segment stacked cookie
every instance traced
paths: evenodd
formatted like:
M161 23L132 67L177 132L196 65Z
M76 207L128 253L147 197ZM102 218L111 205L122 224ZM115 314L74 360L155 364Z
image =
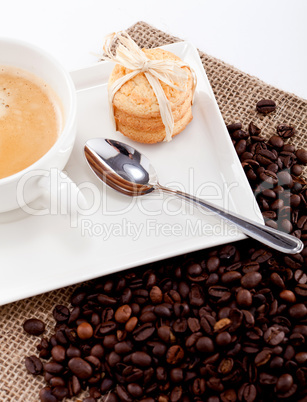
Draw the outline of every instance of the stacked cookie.
M144 73L139 73L123 85L115 94L113 100L113 106L115 122L118 131L135 141L143 143L156 143L165 140L166 134L165 127L161 118L159 105L155 94ZM184 83L173 83L178 86L183 90L175 89L160 81L163 90L170 104L174 121L173 137L184 129L192 119L192 106L194 84L191 72L188 67L182 67L187 73L187 78ZM171 60L181 61L179 57L168 51L158 48L154 49L143 49L148 59L157 60ZM109 88L115 81L132 71L118 64L114 68L109 79Z

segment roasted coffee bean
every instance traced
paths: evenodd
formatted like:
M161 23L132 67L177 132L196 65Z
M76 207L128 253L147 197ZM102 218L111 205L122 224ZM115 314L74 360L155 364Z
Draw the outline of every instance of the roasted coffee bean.
M277 173L277 176L279 185L290 188L293 186L293 180L291 175L288 171L284 170Z
M285 333L280 328L276 326L271 326L273 327L268 328L266 332L264 334L264 341L273 346L279 345L283 341L285 337Z
M114 381L111 379L106 377L102 380L101 384L100 389L102 393L105 393L113 388L114 388Z
M280 393L281 392L287 392L292 387L293 383L293 377L289 374L283 374L278 380L276 384L276 392Z
M273 385L277 383L277 377L271 374L264 372L259 374L259 381L261 385Z
M183 359L184 355L184 351L180 345L172 345L168 350L166 354L166 361L170 364L176 364L180 362Z
M234 360L231 358L224 358L220 363L218 367L218 373L225 375L230 373L232 371L234 364Z
M138 321L137 317L132 317L126 322L125 326L125 330L128 332L132 332L135 328L138 322Z
M300 176L302 174L303 170L303 169L299 164L295 164L291 166L291 174L293 174L295 176Z
M260 172L259 173L259 177L261 181L270 185L275 185L278 183L278 179L276 173L273 172L269 170L264 170Z
M188 275L192 277L196 277L200 275L202 272L202 268L200 264L192 264L188 267L187 271Z
M146 367L150 366L152 360L150 356L146 353L141 351L137 351L133 353L132 352L131 359L132 363L138 366L142 367Z
M235 402L237 399L237 395L235 390L233 389L229 389L225 391L220 395L220 397L222 402Z
M71 345L70 345L66 351L66 354L68 358L75 357L79 357L81 356L81 352L80 349L75 346Z
M23 323L23 327L24 331L31 335L36 335L34 336L41 335L45 330L45 325L42 321L38 319L33 318L27 320Z
M222 280L223 284L231 284L240 280L242 277L241 273L237 271L231 271L224 273L221 277L221 282Z
M68 308L66 306L60 305L56 305L53 311L53 315L56 321L60 323L68 321L70 316L70 312Z
M129 305L125 304L125 305L120 306L116 311L114 316L116 321L120 323L124 323L128 321L131 315L132 311L131 307Z
M64 386L57 386L52 389L52 395L54 395L57 399L58 400L62 400L67 397L68 397L69 393L69 389Z
M205 380L202 378L195 378L192 385L192 391L193 395L200 396L204 394L206 389Z
M157 334L160 339L166 343L173 343L176 339L170 327L166 325L165 325L158 328Z
M230 334L228 333L230 332L221 332L219 333L218 333L215 340L217 345L220 346L225 346L230 344L232 339ZM197 345L196 346L197 348Z
M200 286L195 284L191 286L191 290L189 294L189 296L190 304L193 306L197 306L199 307L203 305L204 303L204 297L202 289Z
M225 301L225 302L230 299L231 295L227 287L219 286L211 286L208 290L208 292L209 296L213 298L214 300L222 302Z
M298 149L295 154L299 162L305 165L307 164L307 150L303 149Z
M238 396L240 401L252 402L256 400L257 395L257 391L255 386L253 384L249 384L247 383L242 385L238 392Z
M87 397L82 401L85 402L96 402L96 399L93 397Z
M298 304L293 305L290 307L289 308L289 314L291 318L299 319L303 319L304 318L307 316L307 308L305 304L301 303L296 303Z
M246 140L244 139L240 139L242 140L239 140L235 146L236 151L239 156L240 156L245 152L247 145Z
M224 317L214 323L214 332L219 332L224 331L228 328L229 328L232 322L228 317ZM229 316L230 311L229 309L228 314Z
M135 383L131 383L127 385L127 390L132 397L138 398L142 397L143 393L143 389L139 384Z
M135 329L132 333L134 340L138 342L142 342L147 340L148 339L154 334L155 330L155 328L150 323L146 323Z
M66 383L64 379L60 377L52 377L49 382L50 386L55 387L64 387Z
M232 123L228 125L227 124L227 129L229 133L231 133L237 130L240 130L242 128L242 124L239 122L235 122L237 123Z
M133 297L135 302L141 305L144 304L148 296L148 291L145 289L138 289L131 292L133 293Z
M124 386L122 385L117 384L115 390L116 388L116 392L119 397L121 401L132 402L133 402L133 399L128 393Z
M263 99L259 101L258 100L256 107L256 108L259 113L266 114L270 113L276 110L276 104L273 100L267 99Z
M249 136L249 132L248 134L246 131L239 129L231 133L231 138L236 141L240 142L241 140L245 141Z
M82 322L84 323L79 324L77 328L77 334L79 338L83 340L90 339L93 335L93 330L92 325L86 322Z
M125 288L122 293L121 296L121 304L127 304L131 302L132 296L132 292L130 288Z
M116 323L112 321L107 321L98 325L96 328L94 336L98 338L101 337L103 337L108 334L116 330Z
M242 270L244 274L251 272L255 272L259 270L260 268L259 262L251 261L244 264Z
M161 290L158 286L153 286L151 290L149 295L152 302L152 303L157 304L161 303L163 299L163 294Z
M57 397L53 395L50 387L45 387L41 389L39 393L40 401L43 402L56 402L58 401Z
M54 361L52 361L45 363L43 366L44 370L49 373L54 374L59 374L63 372L64 370L64 366L61 364Z
M179 333L183 333L187 330L188 326L187 320L183 317L182 318L178 318L173 324L172 329L173 327L174 332Z
M246 289L240 289L237 294L236 296L236 300L238 305L244 307L250 307L252 304L252 295L250 291Z
M170 402L178 402L182 400L182 387L180 386L175 386L171 392L170 397Z
M279 294L280 298L289 303L294 303L296 302L296 298L294 293L292 291L288 290L284 290Z
M186 299L188 297L190 290L190 289L187 283L181 281L178 286L178 289L179 293L183 299Z
M273 146L272 147L280 149L281 148L284 146L284 142L282 138L279 136L276 135L272 136L269 140L269 144Z
M117 303L116 299L107 295L103 294L99 294L97 297L98 302L103 305L107 306L111 306L116 304Z
M303 297L307 297L307 284L298 284L295 288L295 293L299 296Z
M260 264L262 264L266 262L271 259L272 255L272 254L270 251L262 249L259 249L253 253L251 257L252 260L257 262Z
M61 345L56 345L51 349L51 353L53 360L60 363L65 361L66 355L66 349Z
M99 399L101 397L101 393L97 387L93 387L89 388L89 393L92 398Z
M300 229L305 230L307 229L307 215L305 215L300 217L297 223L297 227Z
M187 321L187 324L189 328L191 331L192 332L198 332L200 329L201 328L199 320L197 318L189 317Z
M155 306L154 310L154 314L159 317L167 318L171 317L172 313L170 309L171 306L166 303L162 304L160 304Z
M223 392L224 388L224 386L219 378L215 377L210 377L207 381L207 386L212 390L216 392Z
M132 342L128 341L124 341L117 343L114 347L114 351L118 354L127 354L131 352L133 348L133 346Z
M246 273L241 279L241 284L244 288L249 289L251 289L257 287L260 283L262 279L262 275L258 272L248 272L250 273Z
M68 387L70 395L76 395L81 391L81 387L79 379L74 375L69 379L68 383Z
M295 356L295 360L301 365L305 364L307 361L307 352L305 351L304 351L297 353Z
M212 353L214 350L214 344L211 338L207 337L200 337L196 342L196 347L199 352L208 353Z
M184 377L184 373L182 368L177 367L170 370L170 377L171 381L175 383L179 383L183 381ZM166 372L165 373L167 376Z
M283 124L279 124L277 127L277 134L281 137L285 139L292 137L295 133L295 128L289 125Z
M220 259L230 261L234 258L236 252L236 248L232 245L231 244L229 245L223 246L221 250L220 251L220 255L219 253Z
M209 272L214 272L219 268L220 264L220 259L216 256L211 256L207 261L207 268Z
M248 128L249 134L252 136L257 136L261 133L261 129L256 126L253 122L250 122Z
M92 376L93 371L91 365L83 359L79 357L74 357L69 360L68 365L70 369L77 377L78 378L82 380L87 379Z
M43 365L40 359L33 355L32 356L26 357L25 360L25 366L29 373L33 374L34 375L38 375L42 373L43 371Z
M158 366L156 370L156 376L158 381L161 382L166 382L167 380L167 375L168 375L165 367L159 366Z
M103 323L110 321L114 320L113 319L114 314L114 310L110 307L105 307L102 312L101 317Z
M256 355L255 360L255 365L258 367L266 364L270 361L272 354L273 353L269 350L263 350Z

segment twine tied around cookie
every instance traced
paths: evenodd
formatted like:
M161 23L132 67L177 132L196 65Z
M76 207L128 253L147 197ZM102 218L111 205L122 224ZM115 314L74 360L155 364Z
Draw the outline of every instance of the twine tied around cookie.
M189 65L181 61L169 60L150 60L129 35L126 31L108 34L105 39L103 47L104 55L100 57L102 60L115 62L132 71L114 82L109 89L108 98L111 113L114 124L115 124L113 105L113 99L117 91L128 81L140 73L144 73L156 96L158 102L162 121L165 127L166 134L164 141L171 141L174 127L174 120L170 104L162 88L160 81L177 90L184 91L180 86L188 79L188 73L181 67L188 67L191 71L193 82L193 96L196 84L196 75ZM116 39L118 40L115 56L111 49L115 45ZM179 86L174 83L179 82Z

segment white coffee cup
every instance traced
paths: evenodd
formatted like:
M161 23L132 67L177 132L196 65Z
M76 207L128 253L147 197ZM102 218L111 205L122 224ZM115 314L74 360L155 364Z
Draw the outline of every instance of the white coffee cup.
M23 69L43 79L55 92L62 103L64 118L64 124L57 140L50 150L33 164L25 169L8 177L0 179L0 213L22 208L26 208L29 204L40 197L46 190L49 191L51 197L57 197L57 194L65 188L70 187L70 193L74 193L74 197L78 197L78 190L76 185L71 181L67 175L61 173L67 162L71 154L75 140L76 134L76 112L77 108L76 91L72 80L69 74L61 65L57 60L43 50L31 44L18 40L6 38L0 38L0 65L8 65ZM50 184L50 171L57 172L56 188Z

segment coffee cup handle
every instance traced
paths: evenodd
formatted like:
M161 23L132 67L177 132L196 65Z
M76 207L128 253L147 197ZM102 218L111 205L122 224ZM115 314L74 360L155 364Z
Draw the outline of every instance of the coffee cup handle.
M83 194L74 181L70 179L66 172L53 168L49 175L41 177L38 184L50 198L50 203L49 214L54 215L69 215L76 217L80 211L87 210L88 204Z

